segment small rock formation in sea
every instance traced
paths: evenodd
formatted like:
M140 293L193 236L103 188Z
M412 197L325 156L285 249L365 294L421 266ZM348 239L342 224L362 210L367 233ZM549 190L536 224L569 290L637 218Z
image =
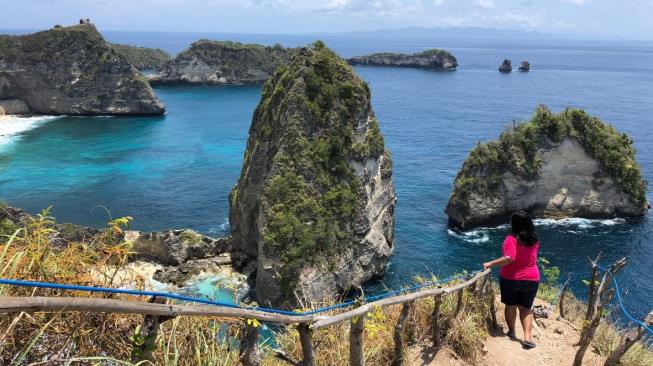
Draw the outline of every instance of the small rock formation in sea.
M255 44L245 44L227 41L215 41L203 39L192 43L190 47L179 54L172 60L166 63L155 73L148 77L151 84L169 84L184 83L208 85L213 84L217 85L228 84L262 84L269 76L273 74L277 67L288 62L293 51L278 44L271 47Z
M648 204L646 196L647 184L636 161L632 139L579 109L568 109L556 115L543 106L539 106L530 121L515 125L501 134L499 140L481 144L472 150L456 178L446 212L452 225L464 229L505 223L512 212L519 210L526 210L536 217L556 218L569 217L598 218L611 218L617 216L639 216L647 214Z
M256 264L256 292L259 303L268 306L294 306L300 300L306 303L334 297L384 273L388 259L393 250L395 194L392 178L392 163L370 103L370 90L346 62L318 40L313 47L300 49L288 66L281 67L263 86L262 97L253 117L240 178L230 197L230 221L234 247Z
M349 64L354 65L385 66L409 67L416 68L422 68L440 70L454 70L458 65L456 58L450 53L444 50L438 49L432 49L417 53L412 54L390 53L376 53L368 55L352 57L348 60Z
M67 27L59 27L27 35L14 36L0 35L0 100L17 99L25 102L31 113L50 115L159 115L164 113L165 109L141 73L111 47L91 23Z
M512 72L511 60L507 59L504 59L504 60L500 66L499 69L500 72L508 73Z
M527 61L522 61L518 69L519 69L519 71L525 72L530 71L530 63Z
M157 48L150 48L134 46L122 44L111 44L112 47L122 56L139 70L143 70L156 69L162 66L163 64L171 59L170 55L166 52Z

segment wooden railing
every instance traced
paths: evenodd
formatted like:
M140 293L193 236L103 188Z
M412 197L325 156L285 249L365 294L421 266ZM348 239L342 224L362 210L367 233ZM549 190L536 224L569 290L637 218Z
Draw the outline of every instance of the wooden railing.
M158 303L156 298L146 302L100 298L56 297L0 297L0 313L33 312L95 312L140 314L144 316L144 323L141 329L142 335L149 339L155 338L160 323L178 316L203 316L229 318L252 319L272 323L297 325L302 349L302 360L295 363L305 366L315 366L315 351L313 343L313 332L345 322L350 322L350 365L364 366L364 344L363 340L365 315L371 310L401 304L403 305L402 312L395 326L395 358L393 365L398 366L403 364L403 346L401 333L408 314L418 299L434 298L434 307L432 315L432 341L436 348L441 347L441 324L439 324L440 307L444 296L456 293L456 314L461 310L463 299L462 290L473 285L474 293L483 301L487 301L490 311L488 326L497 328L494 292L489 269L477 273L459 283L446 287L435 287L362 304L347 311L326 315L289 315L258 311L251 309L201 305L196 306ZM252 366L261 364L258 348L258 326L245 326L241 340L240 359L244 366ZM150 359L147 347L143 347L143 352L135 352L145 359Z

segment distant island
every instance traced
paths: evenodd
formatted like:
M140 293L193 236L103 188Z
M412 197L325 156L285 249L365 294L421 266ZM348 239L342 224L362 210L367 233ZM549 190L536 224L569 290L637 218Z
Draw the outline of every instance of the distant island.
M217 41L202 39L191 44L190 48L186 49L171 60L162 65L157 72L148 77L151 84L180 84L222 85L229 84L237 85L244 84L261 84L272 75L278 66L288 63L294 51L278 44L271 47L255 44L243 44L238 42L224 41Z
M349 64L354 65L377 66L389 66L402 67L430 69L447 71L455 69L458 65L457 59L450 53L444 50L438 49L433 49L413 54L391 53L376 53L368 55L358 56L348 59Z
M170 55L166 52L157 48L151 48L127 45L123 44L111 44L112 49L113 48L122 56L139 70L152 70L161 67L163 64L171 59Z
M5 114L80 115L159 115L164 113L165 109L141 73L113 48L102 36L92 24L82 24L68 27L56 26L52 29L31 34L16 36L0 35L0 103Z
M502 133L498 140L482 144L473 149L456 178L446 212L452 225L464 229L505 223L510 214L517 210L527 210L537 217L560 218L564 217L609 218L620 216L641 216L646 214L649 206L646 198L647 184L635 159L635 152L632 139L599 120L578 109L568 109L557 115L543 106L539 106L530 121L515 126Z

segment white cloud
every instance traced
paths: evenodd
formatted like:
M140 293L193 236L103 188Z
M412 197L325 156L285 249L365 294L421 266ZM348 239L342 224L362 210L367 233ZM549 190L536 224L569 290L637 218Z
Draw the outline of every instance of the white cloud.
M582 5L587 3L591 1L592 0L561 0L561 2L566 3L577 5Z
M495 5L494 0L476 0L475 3L475 5L484 9L491 9L495 7Z

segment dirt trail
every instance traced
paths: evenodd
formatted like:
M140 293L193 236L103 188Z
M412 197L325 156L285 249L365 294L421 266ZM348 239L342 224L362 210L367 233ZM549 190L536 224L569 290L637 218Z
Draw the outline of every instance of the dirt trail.
M445 349L439 351L433 359L432 350L423 348L417 349L411 354L411 365L418 366L469 366L473 365L484 366L571 366L578 347L573 346L579 339L579 331L563 319L559 320L557 309L546 319L537 319L534 325L533 338L537 345L535 349L525 350L519 341L513 341L501 333L497 335L489 335L484 344L483 356L476 362L472 363L459 359L452 351ZM589 366L602 365L605 359L592 352L591 347L585 355L583 365ZM497 319L505 332L507 328L503 315L503 305L497 301ZM523 339L523 333L518 319L516 331L518 339ZM538 299L535 305L542 304Z

